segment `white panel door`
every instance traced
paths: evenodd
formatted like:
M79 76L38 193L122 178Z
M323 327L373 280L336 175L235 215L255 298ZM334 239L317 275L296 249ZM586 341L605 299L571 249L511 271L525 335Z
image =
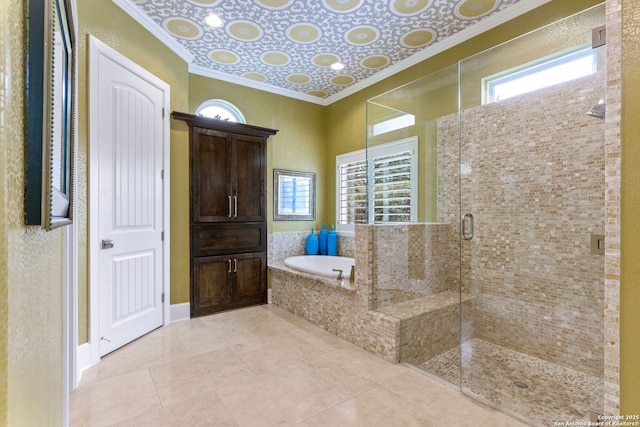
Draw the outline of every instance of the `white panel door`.
M90 113L99 115L99 158L97 163L99 170L99 226L99 241L90 243L99 245L100 337L100 357L162 325L163 321L163 252L162 238L163 216L162 168L163 162L163 91L108 56L101 56L99 64L99 110Z

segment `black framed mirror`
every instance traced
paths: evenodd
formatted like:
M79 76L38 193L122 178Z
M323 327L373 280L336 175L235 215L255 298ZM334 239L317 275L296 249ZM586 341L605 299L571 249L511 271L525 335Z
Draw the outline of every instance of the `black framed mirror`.
M75 32L72 3L68 0L29 0L29 16L28 45L26 61L27 78L27 129L26 156L25 221L27 225L41 225L48 230L71 223L73 208L74 91L75 77Z

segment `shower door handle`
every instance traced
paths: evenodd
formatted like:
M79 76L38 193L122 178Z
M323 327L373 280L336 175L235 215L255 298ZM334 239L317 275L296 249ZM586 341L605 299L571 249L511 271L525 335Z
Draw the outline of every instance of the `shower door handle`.
M461 219L461 232L463 240L472 240L474 236L474 216L470 213L465 213ZM469 231L468 234L466 229L467 219L469 223Z

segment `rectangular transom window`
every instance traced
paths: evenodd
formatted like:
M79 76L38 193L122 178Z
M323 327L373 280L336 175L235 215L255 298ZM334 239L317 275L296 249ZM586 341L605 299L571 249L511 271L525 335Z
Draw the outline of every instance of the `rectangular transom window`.
M587 48L559 57L529 66L521 67L516 71L507 73L497 77L490 77L485 79L485 102L489 103L506 99L526 93L593 74L597 69L597 58L595 49Z
M337 172L336 176L337 196L336 204L337 210L337 230L344 232L352 232L356 223L392 223L415 222L417 215L417 164L416 160L417 136L394 142L369 148L367 157L365 149L337 156L336 160ZM367 197L367 186L369 186L369 197Z

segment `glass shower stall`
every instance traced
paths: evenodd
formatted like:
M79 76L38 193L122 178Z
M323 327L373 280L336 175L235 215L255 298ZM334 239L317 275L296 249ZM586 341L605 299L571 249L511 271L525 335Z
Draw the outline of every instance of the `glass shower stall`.
M401 318L400 359L405 363L459 388L462 392L533 425L547 426L560 421L589 421L592 414L603 412L604 332L604 183L605 47L594 47L593 30L605 24L605 8L600 5L478 54L367 101L367 149L368 165L381 164L388 181L390 164L381 162L378 153L400 141L416 140L410 155L414 157L415 191L394 198L394 186L388 184L379 191L370 190L370 207L389 214L372 216L376 269L372 308ZM413 222L393 221L395 211L413 215ZM391 249L402 254L402 267L387 265L398 260L387 255ZM375 167L368 175L370 189L378 185Z

